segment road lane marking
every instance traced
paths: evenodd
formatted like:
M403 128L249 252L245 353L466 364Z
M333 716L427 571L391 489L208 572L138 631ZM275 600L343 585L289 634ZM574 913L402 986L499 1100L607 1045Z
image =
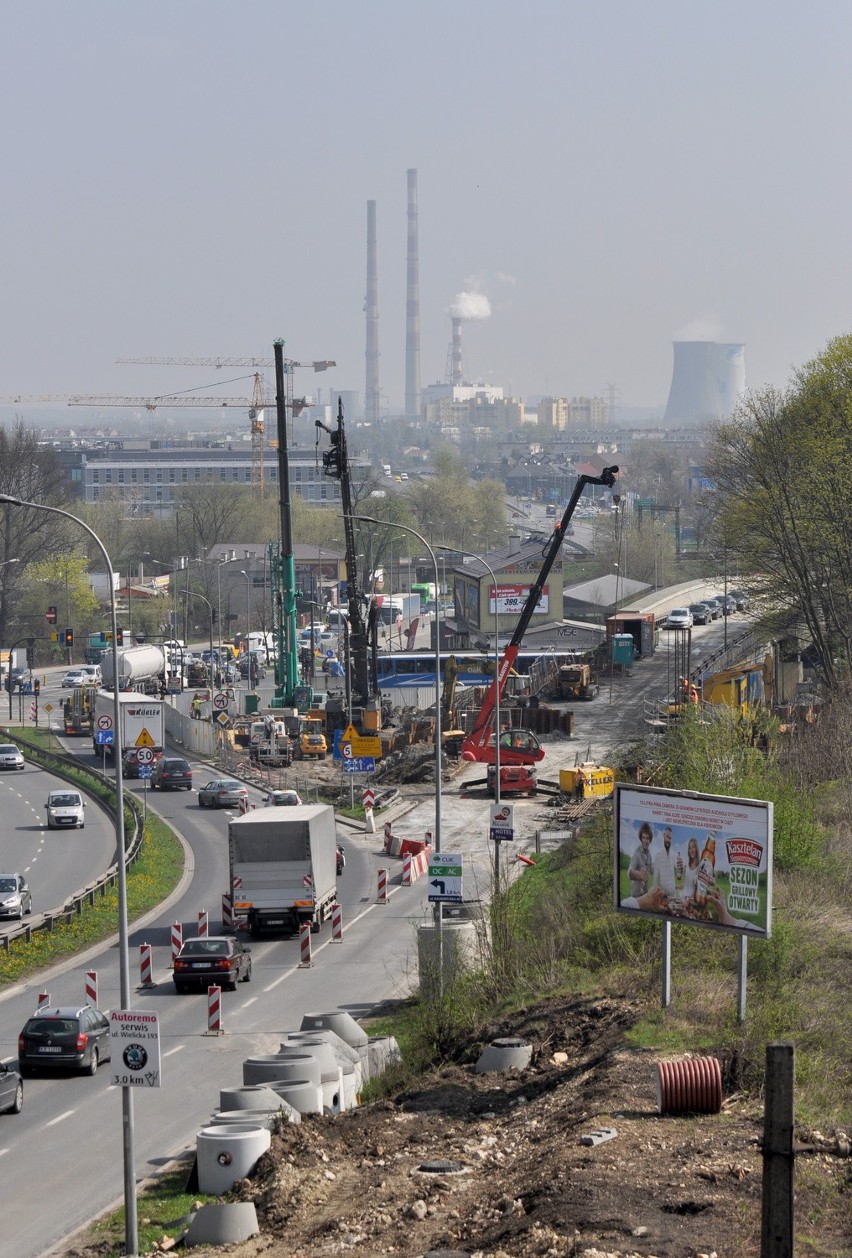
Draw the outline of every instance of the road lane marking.
M241 1003L243 1004L240 1006L241 1010L247 1009L250 1006L257 1001L258 997L254 996Z
M73 1116L78 1111L74 1110L69 1110L59 1115L45 1124L48 1127L55 1125L69 1117Z
M162 1054L163 1058L169 1057L181 1051L183 1051L186 1046L182 1044L176 1046L173 1048Z

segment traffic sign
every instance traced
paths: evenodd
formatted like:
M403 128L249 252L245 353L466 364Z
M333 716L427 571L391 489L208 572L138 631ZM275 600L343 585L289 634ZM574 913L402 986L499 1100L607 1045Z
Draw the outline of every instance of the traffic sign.
M428 900L434 902L462 902L462 855L457 853L437 853L430 856L428 867Z
M217 692L213 698L213 707L219 711L227 709L229 701L227 693L222 692Z
M368 811L373 808L375 800L375 794L372 788L367 787L363 789L362 797L362 801L365 811Z
M216 718L217 722L223 728L227 728L230 724L230 719L226 712L219 712Z
M360 773L368 773L375 772L376 765L375 758L371 757L353 757L343 758L342 764L343 772L351 774Z
M46 703L44 706L44 711L48 713L52 712L54 709L52 704Z
M148 764L140 764L138 768L138 777L145 780L150 779L152 775L152 766Z
M147 729L148 728L143 727L138 736L135 742L136 748L147 748L155 746L155 741Z
M107 746L113 745L114 741L113 731L111 730L98 730L96 733L95 740L97 744Z
M111 730L113 725L113 720L112 716L108 714L105 714L98 717L97 722L97 728L100 730Z
M340 748L342 757L346 760L353 759L353 750L351 742L341 740Z
M136 755L137 763L140 765L151 765L154 759L154 753L148 746L143 746L138 748Z

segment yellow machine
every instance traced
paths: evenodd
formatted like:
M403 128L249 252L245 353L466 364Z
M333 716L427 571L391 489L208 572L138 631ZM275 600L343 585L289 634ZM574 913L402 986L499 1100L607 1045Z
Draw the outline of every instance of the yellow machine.
M613 794L615 782L615 776L612 768L589 762L585 762L572 769L561 769L559 775L559 784L562 792L578 802L590 799L607 798Z
M79 686L74 688L70 697L65 700L63 707L64 731L66 735L91 735L93 727L94 699L99 687L95 684Z
M299 738L299 753L301 758L312 758L325 759L328 751L327 741L322 726L322 722L318 719L306 719L302 725Z

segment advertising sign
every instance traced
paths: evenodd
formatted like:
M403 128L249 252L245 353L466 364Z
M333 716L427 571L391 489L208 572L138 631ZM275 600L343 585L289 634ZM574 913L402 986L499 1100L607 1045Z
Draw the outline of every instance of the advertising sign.
M496 609L495 605L495 587L492 583L489 587L489 610L491 614L517 614L521 612L532 587L531 583L527 585L514 584L516 585L502 584L496 587ZM533 614L547 614L549 610L549 587L545 584Z
M769 938L771 933L773 805L769 802L616 784L615 793L615 852L614 893L616 910Z
M110 1027L111 1085L159 1088L161 1083L160 1040L158 1014L151 1011L112 1010L109 1015Z
M499 803L490 805L490 841L512 841L514 837L513 812L513 804Z

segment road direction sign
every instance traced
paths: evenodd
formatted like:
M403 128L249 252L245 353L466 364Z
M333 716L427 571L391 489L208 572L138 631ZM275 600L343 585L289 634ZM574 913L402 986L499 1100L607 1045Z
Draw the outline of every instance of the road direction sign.
M95 740L97 744L105 746L111 746L114 742L114 735L112 729L108 730L98 730L96 733Z
M433 853L430 857L428 867L428 900L434 902L462 902L462 857L460 853Z
M97 728L100 730L111 730L113 726L113 719L111 715L107 714L103 714L97 718Z
M371 757L353 757L344 758L342 762L343 772L352 774L359 773L370 773L375 772L376 765L375 758Z
M362 801L365 811L373 808L375 801L375 794L372 788L367 787L363 789L362 797Z
M227 693L222 692L217 692L213 698L213 706L217 711L221 711L227 709L229 701Z
M136 754L137 763L140 765L148 765L152 764L154 758L154 754L150 747L139 747Z

